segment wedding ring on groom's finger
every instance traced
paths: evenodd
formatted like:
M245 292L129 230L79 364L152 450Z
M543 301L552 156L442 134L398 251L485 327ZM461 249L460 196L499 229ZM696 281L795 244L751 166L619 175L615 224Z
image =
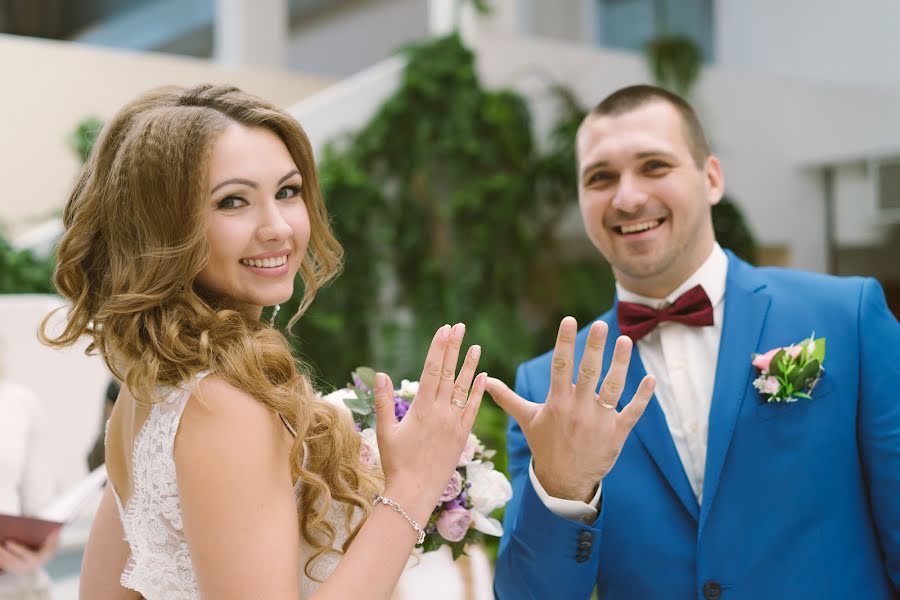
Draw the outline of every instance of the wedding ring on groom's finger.
M603 407L609 410L615 410L616 408L616 404L612 404L606 403L601 400L599 395L598 394L595 398L596 402L602 406Z
M451 404L460 408L465 408L466 406L466 402L457 398L452 398L451 400Z

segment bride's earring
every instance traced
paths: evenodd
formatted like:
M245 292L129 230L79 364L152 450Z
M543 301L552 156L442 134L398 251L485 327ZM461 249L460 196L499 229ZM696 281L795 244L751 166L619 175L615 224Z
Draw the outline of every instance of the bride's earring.
M280 309L280 304L275 304L273 310L269 320L269 325L274 327L276 317Z

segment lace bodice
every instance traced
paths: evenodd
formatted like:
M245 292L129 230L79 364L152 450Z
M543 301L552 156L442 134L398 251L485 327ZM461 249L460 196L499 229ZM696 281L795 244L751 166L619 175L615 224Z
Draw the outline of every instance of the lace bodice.
M174 458L174 444L181 416L194 387L204 376L205 372L192 380L168 391L163 401L154 404L134 442L132 492L125 506L114 492L126 540L132 552L119 581L123 587L140 592L148 600L191 600L199 598L198 583L184 534ZM312 571L316 578L323 581L339 563L339 556L325 555L313 562ZM310 549L301 543L301 598L310 597L319 584L306 576L303 568L310 555ZM334 546L339 548L347 537L338 508L329 518L338 533Z

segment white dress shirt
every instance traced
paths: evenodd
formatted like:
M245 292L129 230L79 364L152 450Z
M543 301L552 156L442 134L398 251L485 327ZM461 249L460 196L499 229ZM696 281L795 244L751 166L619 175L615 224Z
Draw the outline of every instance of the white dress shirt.
M648 298L625 290L617 283L618 301L636 302L658 309L672 303L685 292L700 284L709 297L714 309L714 326L694 327L670 321L663 322L655 329L637 342L638 353L647 373L656 377L655 397L663 412L676 449L698 503L701 502L707 449L708 425L723 320L725 286L728 262L724 252L717 243L708 258L695 273L664 299ZM530 464L529 473L533 487L546 506L558 516L591 523L596 517L601 485L590 503L554 498L542 488Z

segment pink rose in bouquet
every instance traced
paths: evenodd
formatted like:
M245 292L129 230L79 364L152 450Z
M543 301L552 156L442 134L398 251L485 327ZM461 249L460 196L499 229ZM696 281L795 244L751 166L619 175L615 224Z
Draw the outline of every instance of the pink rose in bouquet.
M441 495L439 502L448 502L459 496L463 488L463 479L458 471L454 471L450 480Z
M469 510L462 508L455 508L444 510L438 518L436 524L436 528L438 533L447 540L451 542L459 542L464 538L469 528L472 518Z

